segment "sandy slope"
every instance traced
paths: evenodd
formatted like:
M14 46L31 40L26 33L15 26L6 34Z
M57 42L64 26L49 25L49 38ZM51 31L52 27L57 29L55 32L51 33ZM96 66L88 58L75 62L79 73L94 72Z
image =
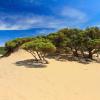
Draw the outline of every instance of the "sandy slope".
M21 50L20 51L11 55L10 57L6 58L0 59L0 100L100 100L100 64L93 63L86 65L80 64L76 62L63 62L52 60L50 60L50 64L46 67L40 68L30 68L27 66L23 65L19 65L15 64L16 62L28 59L30 59L30 54L26 53Z

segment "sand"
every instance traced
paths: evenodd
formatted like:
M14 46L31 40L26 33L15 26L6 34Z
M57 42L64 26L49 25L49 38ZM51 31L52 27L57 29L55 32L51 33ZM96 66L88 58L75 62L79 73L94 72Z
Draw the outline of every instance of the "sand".
M32 56L24 51L22 50L20 50L20 51L13 54L9 57L1 59L0 60L0 100L100 100L100 65L99 63L81 64L81 63L65 61L66 62L57 61L53 59L50 59L50 64L45 67L34 67L28 66L23 63L22 64L18 64L18 62L32 58Z

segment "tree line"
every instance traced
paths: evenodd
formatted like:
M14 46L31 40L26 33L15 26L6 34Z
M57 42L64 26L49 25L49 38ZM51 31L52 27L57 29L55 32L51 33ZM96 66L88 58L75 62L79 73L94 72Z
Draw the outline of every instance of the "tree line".
M44 58L49 54L54 53L59 55L62 54L70 54L74 57L79 57L93 59L93 55L95 54L99 54L100 50L100 28L96 27L90 27L85 29L71 28L65 28L53 33L51 33L48 35L37 36L35 37L19 38L9 41L5 43L5 47L6 53L3 55L5 56L9 55L16 50L20 48L24 49L25 50L31 54L32 54L34 58L36 61L40 61L44 63L48 63L48 61Z
M4 47L0 47L0 55L3 55L5 52L5 48Z

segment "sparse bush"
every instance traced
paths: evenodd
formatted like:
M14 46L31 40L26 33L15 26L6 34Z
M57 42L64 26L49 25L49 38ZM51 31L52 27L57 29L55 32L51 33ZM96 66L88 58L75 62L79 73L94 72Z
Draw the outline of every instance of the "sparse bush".
M37 60L38 61L39 59L42 63L43 62L47 63L46 59L45 61L46 54L53 52L55 52L56 48L49 40L43 38L39 39L38 38L34 40L29 42L24 43L24 44L20 47L24 49L33 55L36 61Z

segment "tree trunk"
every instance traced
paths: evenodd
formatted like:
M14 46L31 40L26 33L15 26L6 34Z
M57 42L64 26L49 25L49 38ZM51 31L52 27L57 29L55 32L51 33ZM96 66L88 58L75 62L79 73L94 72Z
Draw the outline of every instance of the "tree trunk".
M50 64L49 63L45 58L45 54L42 56L44 61L45 61L46 64Z
M73 50L73 55L76 57L78 57L78 53L76 49L74 52Z
M36 52L40 60L42 61L41 54L40 56L39 52Z
M81 50L81 53L82 57L85 57L85 54L83 50Z
M89 53L88 57L91 59L93 59L93 55L92 51L89 51Z
M37 58L32 51L28 51L27 49L27 52L31 53L31 54L35 59L37 61L39 60Z

